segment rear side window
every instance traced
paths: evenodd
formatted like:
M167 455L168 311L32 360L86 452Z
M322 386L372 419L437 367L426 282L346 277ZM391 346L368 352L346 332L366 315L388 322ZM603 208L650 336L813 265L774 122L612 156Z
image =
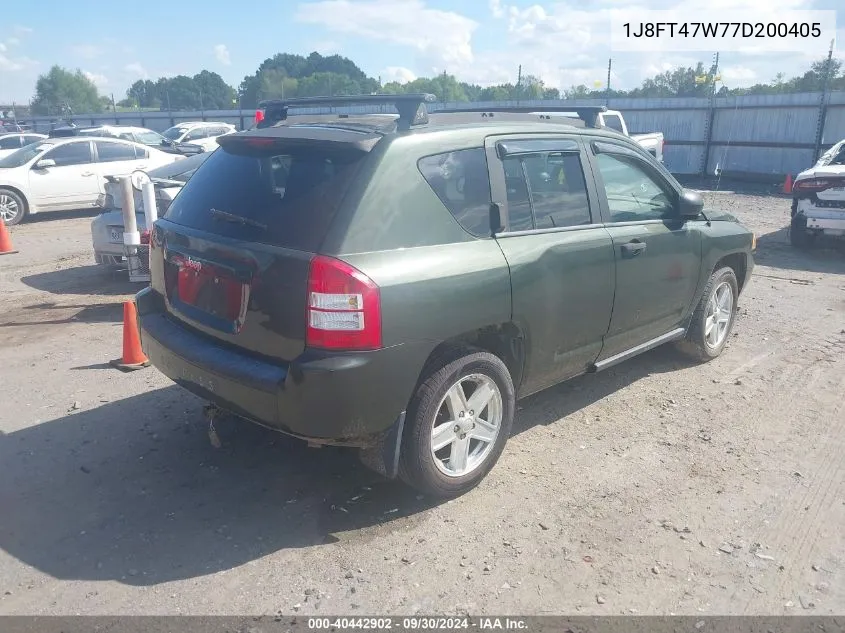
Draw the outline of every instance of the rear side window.
M475 236L491 236L490 217L491 195L485 151L481 148L476 148L433 155L420 159L418 165L421 172L427 182L463 228Z
M317 250L348 188L355 176L363 154L357 151L342 152L299 149L294 152L269 150L257 155L234 154L227 151L216 151L198 168L169 208L164 217L172 222L231 238L265 243L312 252Z
M604 122L605 126L618 132L623 133L624 132L621 120L618 115L604 115Z
M0 150L16 149L21 147L21 137L16 135L11 137L0 138Z
M504 162L508 202L509 231L566 227L591 224L591 216L585 180L578 153L544 152L535 154L507 157Z
M135 160L135 151L134 146L130 145L106 141L95 141L99 162L110 162Z

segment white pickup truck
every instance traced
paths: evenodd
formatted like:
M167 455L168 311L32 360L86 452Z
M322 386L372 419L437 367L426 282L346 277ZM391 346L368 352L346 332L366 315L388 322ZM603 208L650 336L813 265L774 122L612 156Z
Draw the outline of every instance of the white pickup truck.
M606 110L598 114L598 121L602 127L616 131L628 137L637 142L656 158L658 162L663 163L663 158L664 136L662 132L656 132L644 134L630 134L628 130L627 125L621 112L614 110ZM569 114L558 111L547 112L543 111L538 111L533 113L548 117L562 117L569 116Z
M601 125L608 128L619 132L637 142L653 155L659 162L663 163L663 156L664 136L662 132L657 132L642 134L630 134L623 116L621 112L613 110L608 110L598 115Z

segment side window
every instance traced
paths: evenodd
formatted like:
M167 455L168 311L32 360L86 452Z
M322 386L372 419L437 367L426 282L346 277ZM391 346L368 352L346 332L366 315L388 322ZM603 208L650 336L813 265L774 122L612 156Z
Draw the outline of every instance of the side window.
M624 133L624 131L620 117L617 115L604 115L604 122L605 126L620 133Z
M109 162L135 160L135 148L131 145L105 141L95 141L99 162Z
M508 201L508 211L511 231L577 226L592 223L585 179L581 166L580 156L576 153L543 152L534 154L508 157L504 160Z
M90 142L86 141L84 142L75 142L62 145L47 152L43 157L45 159L51 159L55 161L57 167L86 164L93 162L90 147Z
M21 137L17 135L1 138L0 139L0 150L5 150L16 149L21 147Z
M523 167L523 160L517 156L504 159L504 166L508 207L509 231L515 231L530 230L534 227L529 192Z
M656 177L648 173L644 165L636 158L620 155L601 153L597 155L597 162L607 197L612 222L636 221L669 218L674 214L673 193L662 185Z
M199 140L208 137L208 128L199 127L190 131L185 138L185 141L188 142L195 140Z
M422 175L443 203L465 230L476 236L490 236L490 214L491 198L489 178L485 153L482 147L445 153L426 157L419 160L418 165Z
M143 146L137 145L134 147L135 153L135 158L140 159L145 159L149 158L149 150Z
M23 140L23 144L26 145L44 140L41 137L29 135L24 135Z

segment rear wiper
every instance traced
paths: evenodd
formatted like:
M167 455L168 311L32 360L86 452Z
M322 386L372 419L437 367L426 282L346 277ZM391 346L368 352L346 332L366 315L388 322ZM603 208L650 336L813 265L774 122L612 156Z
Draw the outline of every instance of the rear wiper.
M266 225L239 215L234 214L213 208L211 208L210 213L214 216L223 219L227 221L239 223L243 225L247 225L266 230L268 228Z

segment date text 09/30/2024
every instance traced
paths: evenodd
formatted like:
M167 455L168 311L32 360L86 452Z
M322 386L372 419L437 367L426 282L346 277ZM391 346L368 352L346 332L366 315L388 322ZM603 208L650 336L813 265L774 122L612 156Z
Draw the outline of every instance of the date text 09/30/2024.
M308 618L308 630L361 630L384 631L392 630L403 631L429 630L436 631L463 630L511 630L518 631L527 629L526 619L509 617L481 617L477 618L459 617L422 617L417 616L398 618L386 617Z

